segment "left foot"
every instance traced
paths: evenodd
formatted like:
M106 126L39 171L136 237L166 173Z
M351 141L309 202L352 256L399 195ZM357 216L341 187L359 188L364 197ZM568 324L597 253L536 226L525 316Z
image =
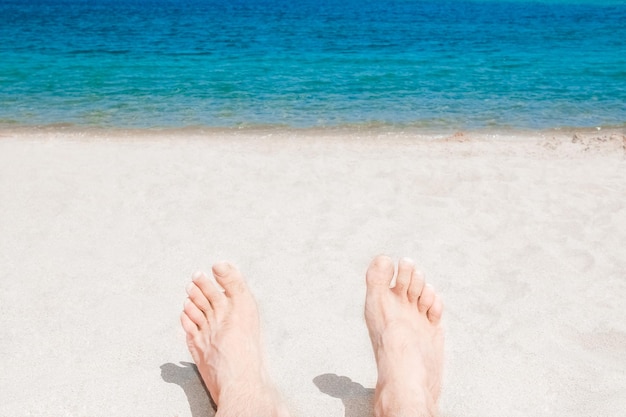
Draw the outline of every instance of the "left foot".
M213 266L212 271L216 281L222 287L223 291L203 273L196 273L187 288L188 295L181 318L181 323L185 331L188 348L205 384L217 406L217 416L273 416L286 415L286 411L278 399L275 390L268 377L263 359L261 346L259 317L256 303L241 274L236 268L227 263L220 263Z

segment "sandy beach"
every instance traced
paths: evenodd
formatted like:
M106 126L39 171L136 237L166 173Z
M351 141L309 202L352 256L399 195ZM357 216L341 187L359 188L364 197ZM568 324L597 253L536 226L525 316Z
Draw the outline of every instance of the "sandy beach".
M50 129L2 129L0 135L0 416L211 416L215 413L192 365L179 322L187 282L197 269L208 271L212 263L226 258L241 267L259 303L270 371L295 417L370 417L376 371L363 316L365 268L375 254L413 257L445 301L446 360L441 412L447 417L554 416L623 416L626 405L626 142L625 130L506 132L474 132L439 134L375 130L215 130L139 131L75 130L58 126Z

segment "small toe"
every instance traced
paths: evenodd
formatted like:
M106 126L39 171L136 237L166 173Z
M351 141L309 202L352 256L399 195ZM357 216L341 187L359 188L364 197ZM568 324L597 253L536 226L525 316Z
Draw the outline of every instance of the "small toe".
M213 265L212 270L214 276L216 280L225 291L226 297L231 297L239 295L246 292L247 287L243 278L239 270L230 264L225 262L221 262Z
M424 275L420 270L414 269L409 286L408 291L408 298L411 303L417 303L418 300L423 290L425 281Z
M394 266L392 261L388 256L380 255L372 260L366 273L366 281L368 289L389 289L394 273Z
M435 299L435 293L434 289L431 284L426 284L423 289L418 301L418 308L420 312L424 313L432 306Z
M394 293L402 297L406 297L407 293L415 266L414 262L408 258L401 258L398 264L398 269L396 281L395 285L393 288Z
M185 332L190 335L194 335L198 330L198 327L191 319L184 310L181 314L180 318L181 324Z
M431 323L436 325L440 322L443 312L443 303L441 299L438 295L435 295L435 298L430 308L428 309L427 314L428 318Z

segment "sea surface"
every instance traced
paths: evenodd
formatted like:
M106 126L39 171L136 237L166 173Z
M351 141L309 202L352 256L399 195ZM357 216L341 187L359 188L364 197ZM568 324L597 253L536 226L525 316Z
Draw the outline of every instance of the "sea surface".
M0 126L68 125L124 128L233 127L284 126L292 128L389 126L434 129L531 128L626 126L626 0L461 1L457 0L0 0Z

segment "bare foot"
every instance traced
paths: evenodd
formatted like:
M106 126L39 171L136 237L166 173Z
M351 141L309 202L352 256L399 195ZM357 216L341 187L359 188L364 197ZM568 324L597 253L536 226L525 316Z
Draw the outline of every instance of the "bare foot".
M424 283L423 275L415 269L414 263L406 258L399 261L395 287L389 288L394 275L394 265L390 258L378 255L371 263L366 274L367 290L365 308L365 317L378 368L378 379L375 395L375 413L377 417L406 416L432 416L437 414L437 402L440 394L443 362L443 333L439 324L443 309L442 301L430 285Z
M216 281L222 287L223 291L210 279L202 273L196 273L187 288L188 295L181 318L181 322L186 334L187 345L204 382L217 406L217 416L247 416L264 417L289 415L268 378L261 349L259 316L255 301L239 271L228 263L218 263L211 268Z

